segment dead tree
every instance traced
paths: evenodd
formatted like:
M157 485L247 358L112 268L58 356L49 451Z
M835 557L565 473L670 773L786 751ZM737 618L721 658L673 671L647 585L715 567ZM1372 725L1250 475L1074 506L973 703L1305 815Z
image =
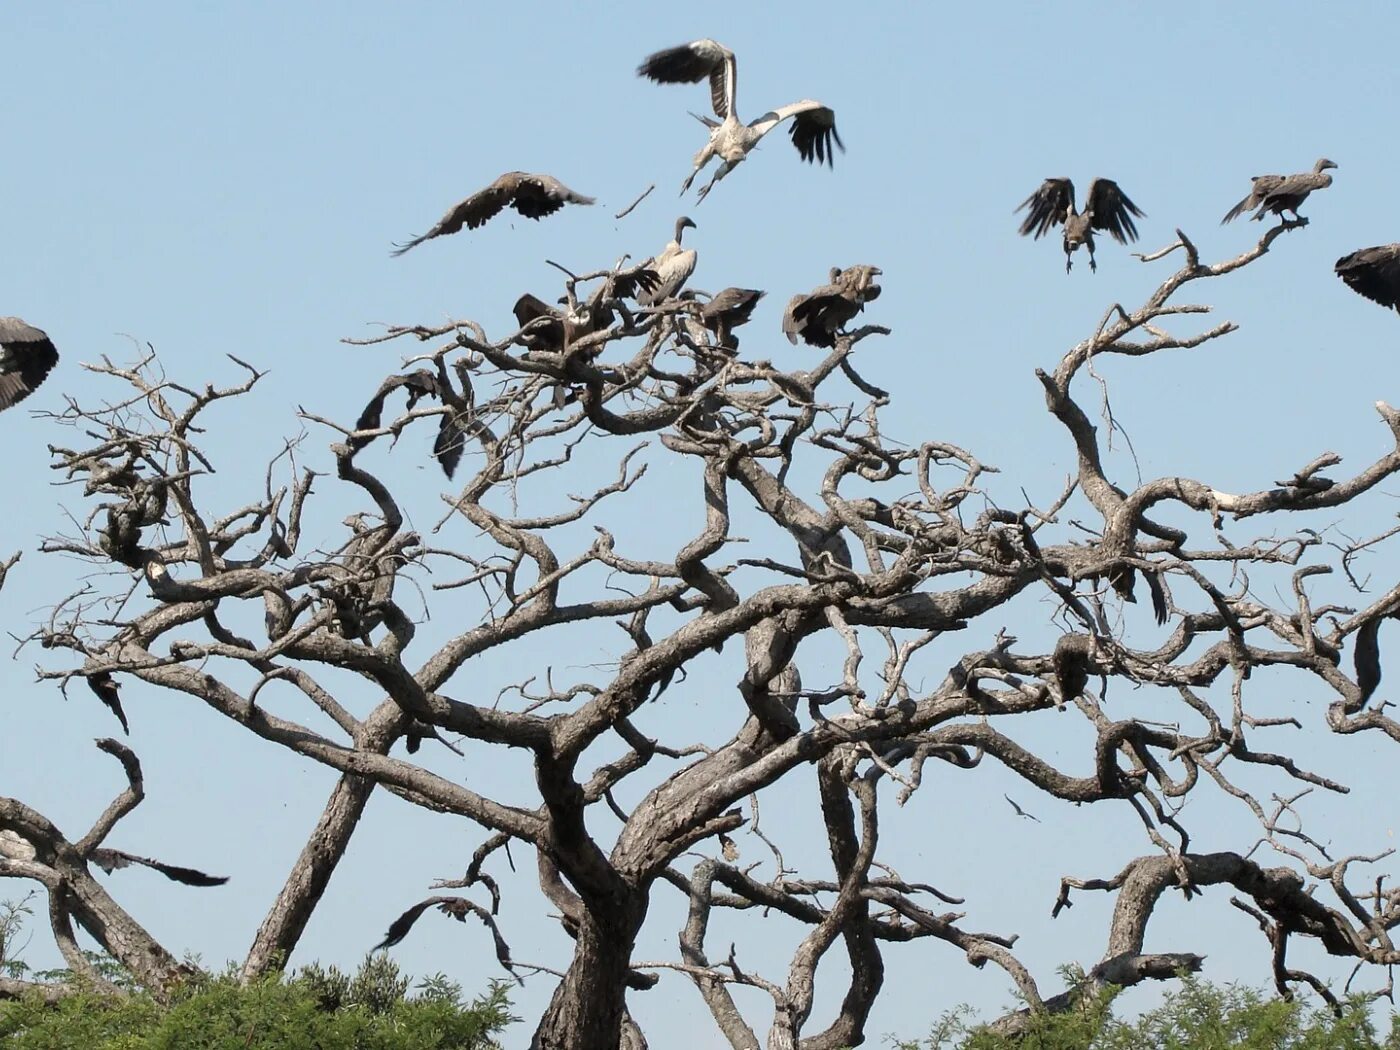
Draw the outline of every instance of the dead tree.
M268 467L264 490L237 506L211 485L198 434L219 424L218 403L252 390L181 387L142 365L98 368L128 390L116 407L70 410L76 445L54 450L57 468L83 487L90 512L80 532L44 546L110 568L108 590L63 600L33 637L75 659L44 670L46 679L140 680L207 706L265 741L338 770L341 778L243 960L249 978L276 967L298 941L376 788L476 828L481 842L460 878L392 908L365 930L365 944L397 942L434 906L460 920L484 920L503 966L518 966L496 904L514 886L503 851L532 851L539 884L575 944L532 1043L550 1050L645 1046L628 1001L661 981L690 980L732 1047L821 1050L863 1043L886 963L903 942L946 942L973 965L1000 968L1033 1010L1070 1009L1080 991L1048 995L1015 953L1015 932L968 929L940 870L897 873L881 861L880 834L935 761L953 778L989 756L1038 791L1080 804L1128 807L1142 820L1143 852L1112 878L1064 875L1055 912L1079 889L1116 893L1118 905L1088 985L1162 979L1203 964L1177 929L1146 937L1161 895L1227 884L1262 928L1281 991L1317 980L1284 961L1292 937L1316 938L1331 954L1380 968L1398 961L1388 932L1400 918L1398 891L1352 873L1378 858L1334 859L1285 816L1302 812L1286 785L1340 792L1343 785L1264 745L1304 726L1253 713L1252 670L1277 667L1330 691L1309 731L1400 733L1380 701L1379 626L1400 607L1400 585L1357 600L1352 567L1372 541L1340 551L1291 522L1294 512L1347 507L1400 471L1400 413L1380 403L1375 459L1353 474L1324 477L1340 460L1323 454L1286 482L1237 493L1169 475L1130 487L1110 476L1092 414L1077 399L1096 360L1199 348L1233 331L1229 322L1182 335L1167 329L1209 309L1177 297L1260 259L1292 224L1282 224L1241 257L1207 266L1186 237L1145 259L1185 258L1136 311L1115 306L1051 371L1036 372L1050 414L1046 435L1069 438L1078 473L1063 489L1037 477L1001 486L974 453L924 434L891 441L879 424L889 397L856 369L882 327L843 331L803 369L782 367L713 343L688 299L629 308L615 271L567 279L561 317L589 317L560 339L535 338L553 314L492 338L476 323L395 329L383 338L421 341L413 382L364 381L380 400L358 431L309 416L337 434L317 490L360 501L338 545L314 550L304 539L313 475L290 454ZM180 975L168 957L87 882L96 830L75 845L14 800L1 801L0 826L15 836L0 873L38 879L61 904L50 915L62 945L71 914L142 980L159 990ZM502 697L474 695L470 662L584 624L622 626L611 665L535 668ZM529 753L538 794L530 805L500 801L390 750L455 739L475 750L517 748ZM765 790L811 766L830 859L819 871L790 870L777 829L756 819ZM1280 866L1268 868L1247 842L1236 852L1195 854L1180 801L1207 781L1253 812ZM430 432L459 472L442 505L441 541L413 532L389 472L364 462L402 463ZM715 910L781 915L805 928L785 974L761 974L708 936ZM665 705L693 661L720 648L734 687L707 698L721 743L665 738ZM692 492L697 515L686 533L663 537L668 555L629 550L616 523L647 511L656 465ZM1013 739L1017 717L1053 708L1084 723L1095 742L1076 773ZM654 898L679 893L687 911L676 957L640 960L633 950ZM1047 652L1023 651L1000 629L1006 605L1034 595L1066 637ZM812 1032L815 973L838 944L853 973L831 1024ZM355 673L383 697L366 717L352 715L324 680L328 671ZM764 989L774 1004L764 1037L730 996L734 984ZM802 681L803 654L836 645L846 658L836 680ZM1288 805L1270 809L1231 777L1249 766L1274 778ZM316 732L270 702L289 691L327 716L339 733ZM1146 594L1165 625L1148 646L1122 603ZM425 603L436 621L466 625L443 643L416 643ZM1153 722L1109 698L1114 688L1152 691ZM767 531L737 533L730 505L738 495ZM605 458L618 465L612 479L564 499ZM413 399L398 417L384 402L402 385Z

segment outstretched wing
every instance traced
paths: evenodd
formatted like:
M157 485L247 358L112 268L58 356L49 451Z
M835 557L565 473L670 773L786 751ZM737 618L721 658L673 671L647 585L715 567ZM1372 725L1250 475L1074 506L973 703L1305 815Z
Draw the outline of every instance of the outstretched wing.
M1134 216L1144 218L1144 213L1127 197L1114 180L1096 177L1090 184L1086 206L1092 228L1105 231L1121 244L1136 240L1138 236L1137 230L1132 220Z
M737 327L748 322L759 301L766 293L760 290L735 287L728 287L719 292L701 308L701 316L712 325L721 321L732 328Z
M0 317L0 411L13 406L31 394L44 380L58 361L58 352L45 332L28 324L18 317Z
M792 118L793 122L789 130L793 143L803 161L835 165L833 144L844 152L845 148L836 129L834 111L820 102L813 100L802 100L768 112L748 125L761 136L785 120Z
M153 869L170 879L190 886L207 887L222 885L229 881L229 877L213 876L194 869L172 865L111 848L99 848L92 851L90 859L109 874L115 870L135 864Z
M515 179L512 194L512 203L516 211L526 217L537 220L558 211L567 203L586 205L594 205L595 199L577 193L552 176L547 175L525 174Z
M427 232L397 246L391 254L396 257L430 239L459 232L464 227L475 230L500 212L514 196L517 186L517 178L524 173L512 172L499 177L491 185L459 202L449 209L439 222Z
M696 83L707 78L710 82L712 106L716 115L722 120L728 117L733 111L737 94L737 62L732 51L712 39L706 38L656 52L647 57L637 69L637 74L659 83Z
M1335 265L1335 272L1353 291L1383 306L1400 311L1400 242L1387 245L1371 247L1356 251L1338 260Z
M371 950L375 951L395 945L402 941L425 911L436 905L444 913L464 923L468 914L480 911L475 904L460 897L434 896L420 902L407 910L391 923L384 939Z
M441 397L440 386L436 376L431 370L421 369L412 373L388 377L365 406L356 422L356 431L378 430L382 424L382 412L387 396L395 390L405 386L408 390L407 409L411 410L420 398L427 395ZM347 441L352 449L362 448L373 440L373 436L353 436Z
M1037 239L1049 232L1053 227L1064 223L1074 203L1074 189L1072 181L1067 178L1047 178L1037 190L1018 206L1015 210L1029 209L1027 217L1018 229L1021 235L1032 235Z

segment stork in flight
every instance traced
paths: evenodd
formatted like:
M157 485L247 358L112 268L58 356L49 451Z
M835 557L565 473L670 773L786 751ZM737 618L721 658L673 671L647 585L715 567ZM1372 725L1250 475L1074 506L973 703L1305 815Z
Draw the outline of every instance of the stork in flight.
M716 155L722 161L708 183L699 191L698 200L703 200L713 186L746 158L768 132L791 117L790 135L802 160L833 165L834 147L845 148L835 127L834 111L818 101L803 100L777 108L746 124L741 123L735 111L737 92L737 63L734 53L716 41L706 38L653 53L638 67L637 74L658 83L696 83L709 78L712 107L718 121L693 113L709 130L709 142L695 155L692 171L682 184L682 195L689 189L696 175Z

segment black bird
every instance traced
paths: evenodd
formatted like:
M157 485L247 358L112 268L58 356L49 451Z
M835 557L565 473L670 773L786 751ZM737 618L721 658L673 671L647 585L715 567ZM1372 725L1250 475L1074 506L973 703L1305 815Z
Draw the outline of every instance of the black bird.
M859 265L844 269L832 268L829 282L807 294L793 297L788 304L781 327L791 343L796 344L800 338L809 345L824 348L834 348L837 336L844 326L863 310L865 304L880 296L881 288L873 279L883 272L875 266Z
M378 430L382 424L382 413L387 396L396 389L405 388L408 395L406 411L412 410L420 399L426 396L441 398L441 389L437 375L429 369L420 369L408 374L390 376L381 385L363 410L356 422L356 431ZM353 450L362 448L373 440L373 436L352 436L347 442Z
M1052 660L1060 706L1072 702L1082 696L1089 681L1092 640L1089 635L1065 634L1057 641Z
M229 877L209 875L195 869L166 864L159 861L104 847L93 850L89 858L109 874L118 869L125 868L133 864L147 867L157 871L174 881L193 886L208 887L223 885L229 881Z
M109 671L101 671L86 676L87 683L92 692L115 714L122 726L124 734L129 736L129 725L120 700L119 685L113 678Z
M1351 253L1337 260L1334 271L1354 292L1383 306L1400 312L1400 242L1385 245L1365 248Z
M1018 232L1038 239L1056 225L1063 225L1063 246L1066 258L1066 273L1072 269L1072 254L1082 245L1088 249L1091 270L1096 272L1094 230L1103 230L1121 244L1137 240L1137 230L1132 218L1145 216L1112 179L1095 178L1090 184L1083 213L1075 211L1074 185L1069 178L1049 178L1015 210L1030 209Z
M503 174L487 187L454 205L431 230L405 243L396 245L393 256L398 256L429 239L458 232L463 228L476 229L510 205L523 216L536 220L560 210L566 203L589 205L595 203L595 199L578 194L550 175L528 173L516 171Z
M727 287L714 296L700 309L700 320L703 326L713 332L720 346L737 349L738 341L732 335L733 329L747 323L765 292L760 290L735 287Z
M1265 213L1271 212L1283 218L1284 211L1292 212L1296 221L1306 222L1296 210L1312 191L1329 187L1333 180L1324 171L1337 168L1336 162L1321 157L1315 164L1312 172L1285 176L1267 175L1253 177L1251 192L1228 212L1221 221L1222 225L1238 217L1246 211L1258 208L1251 220L1260 221Z
M375 951L396 945L405 938L421 915L430 908L436 905L441 912L454 918L461 922L465 922L468 915L477 911L477 906L462 897L435 896L420 902L409 909L392 922L383 940L370 950Z
M59 355L46 333L17 317L0 317L0 411L11 407L30 395L45 379L58 361Z

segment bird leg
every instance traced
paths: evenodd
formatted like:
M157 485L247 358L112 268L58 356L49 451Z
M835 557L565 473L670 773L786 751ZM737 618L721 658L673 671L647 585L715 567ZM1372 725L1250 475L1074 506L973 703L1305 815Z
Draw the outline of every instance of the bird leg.
M702 202L713 186L733 169L733 165L726 160L717 169L715 173L708 183L700 189L697 198L697 203Z
M1067 244L1064 247L1064 251L1066 258L1065 268L1068 275L1072 270L1072 258L1073 248Z
M1096 273L1096 262L1092 245L1088 246L1089 258L1090 271Z

